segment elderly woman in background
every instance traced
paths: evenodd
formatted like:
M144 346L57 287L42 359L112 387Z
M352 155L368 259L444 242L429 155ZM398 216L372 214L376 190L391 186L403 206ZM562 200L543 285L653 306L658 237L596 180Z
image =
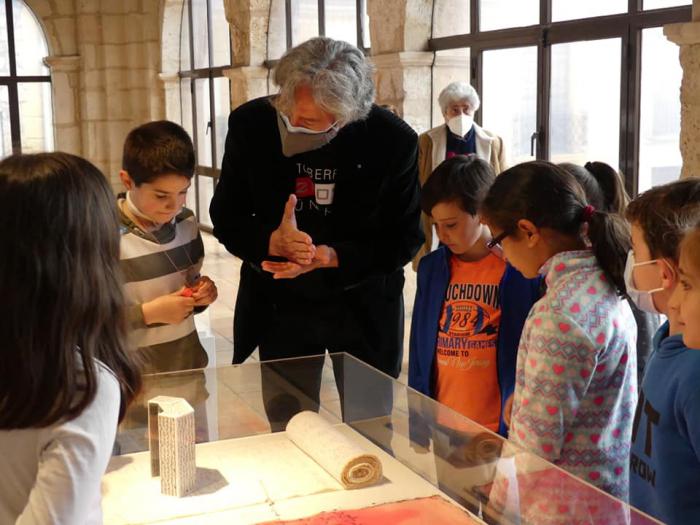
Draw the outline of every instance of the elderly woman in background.
M404 329L403 266L410 261L422 243L417 172L417 135L401 118L375 105L371 64L356 46L327 38L314 38L286 52L275 69L275 83L281 87L278 95L249 101L231 112L220 179L209 208L215 235L231 253L243 260L234 318L234 363L241 363L258 347L261 361L326 354L325 350L349 353L395 378L400 371ZM263 395L272 430L282 430L290 416L302 408L317 410L323 359L309 360L300 366L289 363L263 365ZM281 377L303 395L292 396L289 388L277 388Z
M502 138L484 129L474 122L473 118L480 105L479 95L469 83L457 81L449 84L439 94L438 100L445 122L419 136L419 178L421 187L433 171L441 162L456 155L474 154L488 162L497 174L507 168ZM426 239L425 243L414 260L414 268L417 268L420 257L437 246L437 237L433 235L433 228L429 217L423 213L423 223Z

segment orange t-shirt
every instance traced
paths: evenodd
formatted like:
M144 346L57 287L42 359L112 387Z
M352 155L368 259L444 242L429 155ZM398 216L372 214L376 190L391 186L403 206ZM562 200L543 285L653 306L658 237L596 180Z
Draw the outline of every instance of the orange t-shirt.
M453 255L450 259L451 278L443 304L436 346L435 369L435 396L436 400L493 431L498 431L501 403L497 374L497 339L501 313L499 298L499 284L505 270L505 262L494 254L489 254L478 262L463 262Z

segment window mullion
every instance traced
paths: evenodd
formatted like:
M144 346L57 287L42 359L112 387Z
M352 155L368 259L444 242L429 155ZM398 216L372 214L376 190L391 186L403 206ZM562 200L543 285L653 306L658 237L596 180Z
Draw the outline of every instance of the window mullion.
M292 0L285 0L285 6L286 28L286 41L287 49L290 49L292 47L293 39L293 32L292 9Z
M325 5L325 0L318 0L318 27L320 36L326 36L326 28Z
M639 150L641 91L641 70L642 34L640 28L630 26L627 36L623 39L624 51L622 70L620 136L620 168L624 176L626 189L630 195L635 195L638 189L639 167Z
M216 152L216 146L215 113L214 84L212 71L213 63L213 44L212 29L211 0L207 0L207 20L208 48L209 64L207 79L209 94L208 131L209 129L209 144L211 153L212 165L214 165L217 159Z
M547 25L551 23L552 15L552 0L540 0L540 25Z
M364 2L367 0L356 0L356 17L357 23L356 27L357 31L357 47L365 51L366 51L364 43L365 42L364 37L365 31L369 31L369 28L365 28L364 23Z
M548 160L550 156L550 108L551 86L551 45L548 39L548 30L543 27L541 37L538 47L538 69L537 76L538 80L537 115L537 129L533 131L536 133L536 158L542 160ZM550 8L548 14L551 18L551 0L542 0L548 3Z
M10 122L11 138L13 154L17 154L22 153L20 116L19 112L18 85L16 80L8 84L8 92L10 115Z
M196 81L194 77L190 81L190 92L192 112L192 138L194 146L196 162L199 163L198 154L198 146L199 134L197 128L197 111L196 88ZM190 60L191 68L195 68L194 49L193 12L191 0L187 0L187 5L186 7L189 11L188 22L189 26L190 54ZM195 198L194 208L196 216L200 218L199 193L199 188L198 177L195 172L194 180Z
M10 77L17 77L16 50L14 32L14 24L13 20L14 16L13 9L13 4L12 0L5 0L6 22L8 37L8 50L10 70Z

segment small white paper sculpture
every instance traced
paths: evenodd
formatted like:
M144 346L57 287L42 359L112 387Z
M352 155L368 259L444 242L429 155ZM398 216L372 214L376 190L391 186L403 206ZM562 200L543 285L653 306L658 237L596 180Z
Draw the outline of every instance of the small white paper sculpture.
M149 448L151 459L151 476L161 476L161 492L166 495L181 497L185 495L194 488L196 480L195 445L195 425L194 410L185 399L166 396L158 396L151 399L148 403Z

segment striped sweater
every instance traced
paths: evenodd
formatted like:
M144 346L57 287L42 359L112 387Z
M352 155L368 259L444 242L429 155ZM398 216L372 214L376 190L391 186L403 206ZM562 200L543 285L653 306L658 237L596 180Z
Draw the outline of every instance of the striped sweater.
M191 210L184 208L171 222L152 232L144 232L122 212L120 206L120 264L124 278L131 346L137 348L143 359L146 373L153 373L202 368L207 365L207 356L198 338L192 315L177 324L159 324L145 325L142 304L161 296L173 293L185 285L187 278L198 274L203 262L204 249L196 218ZM195 312L203 310L196 307Z
M524 327L518 352L515 390L509 439L617 497L626 500L628 493L630 443L634 412L637 399L636 356L635 348L636 330L634 319L628 303L618 298L590 250L558 253L546 263L541 271L545 275L548 288L545 296L533 306Z

